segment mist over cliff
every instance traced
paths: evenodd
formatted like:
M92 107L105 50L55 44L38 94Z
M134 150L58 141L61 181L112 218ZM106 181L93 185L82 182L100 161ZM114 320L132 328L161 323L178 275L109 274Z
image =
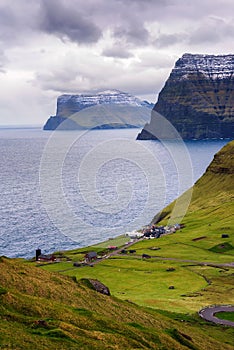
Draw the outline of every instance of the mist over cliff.
M184 54L176 63L169 77L159 95L158 100L153 109L150 123L145 125L142 131L138 136L139 140L155 139L162 138L162 139L173 138L164 130L160 130L160 123L156 120L159 114L174 126L183 139L202 139L225 138L233 138L234 132L234 55L216 55Z

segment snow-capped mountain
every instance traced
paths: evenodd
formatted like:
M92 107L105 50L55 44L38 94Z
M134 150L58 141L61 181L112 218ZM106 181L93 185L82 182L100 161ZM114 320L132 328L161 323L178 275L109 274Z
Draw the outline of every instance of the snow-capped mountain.
M154 106L150 124L147 123L140 134L138 135L138 139L164 139L176 137L162 129L158 120L157 112L173 125L180 134L183 139L197 139L234 138L234 54L222 55L211 55L191 54L185 53L176 63L169 77L159 95L158 101Z

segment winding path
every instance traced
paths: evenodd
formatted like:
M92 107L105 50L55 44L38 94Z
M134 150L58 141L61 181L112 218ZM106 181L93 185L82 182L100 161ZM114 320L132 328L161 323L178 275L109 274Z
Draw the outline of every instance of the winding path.
M212 306L206 307L200 310L198 313L203 319L213 322L217 324L226 325L233 327L234 327L234 322L227 320L220 319L216 317L215 316L216 313L223 312L234 312L234 306L230 305L220 305L218 306Z

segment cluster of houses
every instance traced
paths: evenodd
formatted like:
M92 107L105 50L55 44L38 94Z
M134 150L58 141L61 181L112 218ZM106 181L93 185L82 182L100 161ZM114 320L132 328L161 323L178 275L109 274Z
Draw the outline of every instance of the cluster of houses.
M149 238L159 238L161 235L166 234L174 233L178 230L182 228L182 225L180 224L176 224L174 225L162 226L158 226L154 225L150 226L143 230L143 233L144 237Z
M184 227L184 225L182 224L177 224L173 225L163 226L158 226L154 225L148 226L141 232L136 231L128 232L125 234L128 236L132 239L147 238L149 239L154 238L159 238L161 235L166 234L174 233L178 230Z
M136 231L128 232L127 231L125 235L129 237L130 241L125 244L130 246L130 243L134 243L135 240L140 239L150 239L159 238L161 235L166 234L174 233L185 226L182 224L176 224L174 225L162 226L158 226L154 225L148 226L141 231ZM41 250L37 248L36 253L36 261L47 262L54 262L58 259L53 255L47 255L41 254ZM92 251L85 254L83 264L89 264L94 261L98 259L107 257L109 256L104 256L98 257L98 253ZM135 250L128 250L124 249L120 251L123 254L131 253L135 253ZM109 252L114 251L119 248L116 246L109 246L108 248ZM151 258L147 254L143 254L141 258ZM74 263L74 266L81 266L83 263ZM227 235L222 235L226 237Z

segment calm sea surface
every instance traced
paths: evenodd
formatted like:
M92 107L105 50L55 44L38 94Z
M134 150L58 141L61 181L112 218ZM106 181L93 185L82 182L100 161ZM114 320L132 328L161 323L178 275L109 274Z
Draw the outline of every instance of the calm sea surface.
M203 174L214 155L229 140L199 141L190 141L185 143L169 142L163 144L157 141L134 141L139 130L135 129L121 130L100 130L85 132L47 132L36 129L0 129L0 255L29 258L34 256L35 249L40 248L45 253L90 245L143 226L149 223L155 214L189 187Z

